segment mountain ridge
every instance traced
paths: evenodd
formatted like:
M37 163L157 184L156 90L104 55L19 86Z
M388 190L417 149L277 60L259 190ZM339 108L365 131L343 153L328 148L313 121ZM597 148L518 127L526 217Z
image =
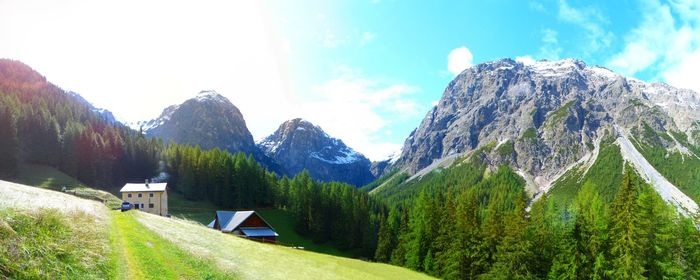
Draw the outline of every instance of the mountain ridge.
M588 66L580 60L571 59L523 63L508 58L476 65L465 70L449 83L437 105L430 110L420 124L405 141L401 156L392 167L414 175L411 180L436 168L449 166L455 159L485 147L492 147L481 157L492 166L508 164L529 183L528 191L534 198L548 191L551 185L572 167L595 159L598 143L604 136L621 132L642 143L647 130L654 131L655 143L670 154L690 150L685 145L696 146L700 141L700 114L695 109L700 107L700 98L691 90L677 89L663 83L648 83L620 75L600 66ZM691 190L697 187L678 186L680 189ZM675 141L678 134L684 142Z
M349 183L359 187L375 179L374 175L370 171L371 162L363 155L349 147L341 140L330 136L318 126L306 120L298 118L283 122L274 133L259 141L256 145L268 156L276 160L293 175L307 169L312 177L325 181L340 181Z

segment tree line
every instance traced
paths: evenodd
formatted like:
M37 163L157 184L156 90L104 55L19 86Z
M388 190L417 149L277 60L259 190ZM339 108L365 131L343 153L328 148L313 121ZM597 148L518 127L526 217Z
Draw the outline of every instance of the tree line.
M376 235L379 213L387 210L384 205L364 192L344 183L315 181L311 178L308 172L304 171L292 178L280 177L264 168L249 155L241 153L232 154L218 149L204 150L198 147L171 144L165 149L163 158L167 165L168 181L171 189L184 194L186 199L197 200L207 200L224 209L248 209L258 207L272 207L288 210L293 216L296 231L320 243L330 242L342 250L351 250L359 256L371 258L376 248Z
M293 178L281 177L265 169L250 156L240 153L233 154L218 149L206 150L196 147L171 143L165 144L160 140L146 137L140 132L105 119L78 98L47 82L45 78L20 62L0 59L0 179L11 179L17 176L20 165L28 163L46 165L56 168L90 186L114 192L127 182L137 182L167 173L170 190L182 193L189 200L209 200L222 209L247 209L259 207L275 207L289 210L294 216L297 231L319 242L332 242L342 249L353 250L358 256L371 257L376 247L377 214L384 206L364 192L342 183L326 183L313 180L306 171Z
M86 184L105 189L115 188L127 181L152 177L158 168L158 155L163 146L161 141L154 139L146 139L143 135L124 126L111 123L92 110L88 106L54 85L47 82L44 78L27 66L16 61L0 60L0 178L8 179L17 176L20 163L31 163L47 165L56 168Z
M380 219L376 260L403 266L446 279L698 279L700 275L700 233L697 229L698 218L681 216L628 167L612 202L607 202L590 183L583 186L570 207L560 206L558 202L546 196L533 203L528 210L522 179L508 167L502 167L477 183L453 184L448 191L432 191L426 187L413 203L399 204ZM431 179L431 184L441 180Z

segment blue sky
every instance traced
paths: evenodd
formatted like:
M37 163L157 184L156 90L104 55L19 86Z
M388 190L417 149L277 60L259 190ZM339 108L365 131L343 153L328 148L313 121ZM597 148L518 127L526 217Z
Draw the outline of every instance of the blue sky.
M404 140L441 96L446 85L461 70L474 64L507 57L522 59L556 59L572 57L647 81L665 81L675 86L700 90L700 79L694 78L700 67L700 15L698 1L668 0L575 1L571 0L516 1L403 1L381 0L353 1L294 1L270 0L262 2L220 1L123 1L107 4L76 0L56 3L35 0L17 1L1 0L0 5L0 56L22 60L62 87L79 92L96 105L112 110L120 118L129 122L156 117L164 107L194 96L199 90L213 89L228 97L244 114L249 128L257 139L267 136L284 120L299 117L308 119L372 159L379 159L401 147Z

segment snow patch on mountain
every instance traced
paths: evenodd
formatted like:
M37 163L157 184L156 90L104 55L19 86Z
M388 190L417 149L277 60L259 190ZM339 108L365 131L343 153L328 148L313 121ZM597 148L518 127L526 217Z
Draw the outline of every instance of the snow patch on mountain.
M339 154L334 157L330 159L324 157L320 153L316 152L310 153L310 157L318 159L327 163L334 164L350 164L360 160L362 160L362 156L355 151L346 147L340 150L339 149Z

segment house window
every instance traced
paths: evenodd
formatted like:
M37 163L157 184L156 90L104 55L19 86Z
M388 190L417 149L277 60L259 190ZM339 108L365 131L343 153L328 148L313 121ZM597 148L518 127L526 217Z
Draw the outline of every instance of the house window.
M154 204L153 203L149 203L149 208L154 208Z
M142 210L143 209L145 208L143 202L141 205Z
M132 197L132 194L127 194L127 197L130 198Z
M140 194L139 192L138 197L141 198L142 196L141 192Z
M153 193L149 193L149 197L153 197L154 196Z

